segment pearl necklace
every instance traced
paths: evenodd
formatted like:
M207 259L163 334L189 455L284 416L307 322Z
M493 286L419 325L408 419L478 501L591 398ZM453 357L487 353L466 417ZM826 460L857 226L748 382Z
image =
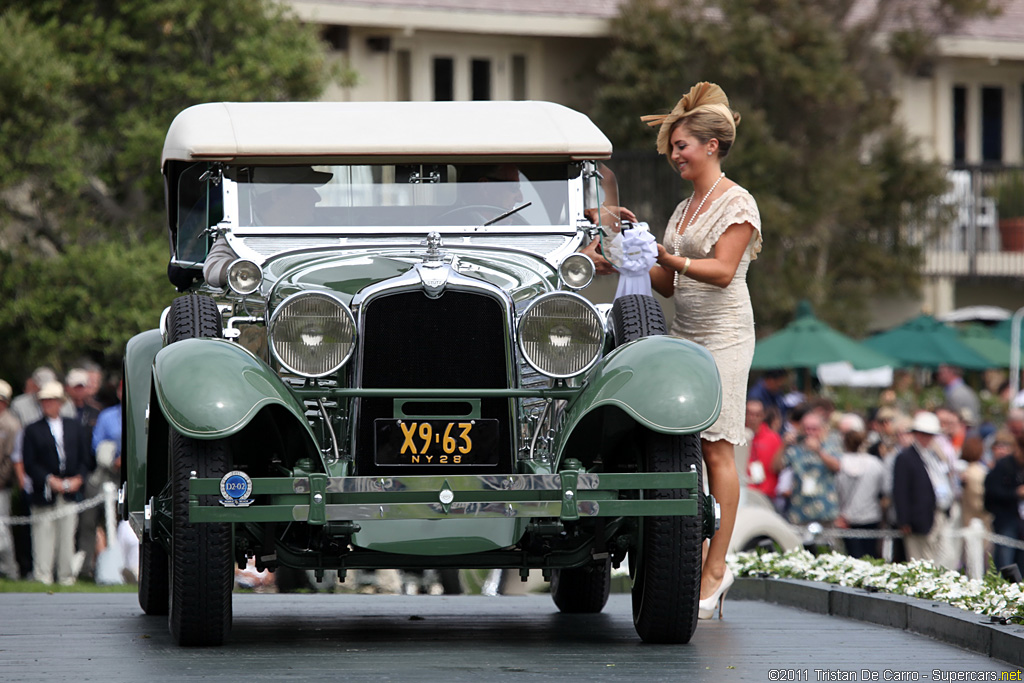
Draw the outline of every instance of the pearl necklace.
M694 195L691 194L677 223L676 228L676 232L673 241L674 255L678 257L680 254L681 241L684 230L680 230L681 224L689 209ZM702 198L686 225L686 230L691 227L708 197L712 194L719 183L726 176L723 171L720 176ZM673 287L677 290L680 286L680 271L676 270L674 274Z

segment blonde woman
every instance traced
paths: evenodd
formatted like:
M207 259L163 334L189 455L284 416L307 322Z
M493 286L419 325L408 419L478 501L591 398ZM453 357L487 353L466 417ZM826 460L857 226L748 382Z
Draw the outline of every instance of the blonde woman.
M734 525L739 495L739 481L734 458L734 446L745 444L744 419L746 385L755 343L753 317L746 281L747 267L761 249L761 229L759 212L752 195L722 172L721 165L734 141L740 116L730 108L727 96L717 84L704 82L694 85L669 114L642 117L650 126L659 126L658 149L685 181L692 183L693 193L678 205L669 222L651 277L653 288L664 296L674 298L676 311L670 333L705 346L715 358L723 384L723 404L719 421L701 435L710 491L721 506L721 527L710 542L702 570L699 617L709 619L717 606L721 617L721 604L734 579L724 560Z

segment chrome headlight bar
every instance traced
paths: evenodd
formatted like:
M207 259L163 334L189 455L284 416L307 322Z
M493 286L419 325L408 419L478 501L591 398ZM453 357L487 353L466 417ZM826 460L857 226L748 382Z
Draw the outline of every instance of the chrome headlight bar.
M322 377L334 373L349 360L355 348L356 328L353 315L347 306L333 295L321 292L299 292L286 298L272 315L269 328L270 345L275 358L288 370L304 377Z
M554 378L568 378L586 371L599 359L604 343L603 321L593 304L577 294L561 292L552 292L541 296L531 303L520 318L518 330L519 347L526 361L539 372Z

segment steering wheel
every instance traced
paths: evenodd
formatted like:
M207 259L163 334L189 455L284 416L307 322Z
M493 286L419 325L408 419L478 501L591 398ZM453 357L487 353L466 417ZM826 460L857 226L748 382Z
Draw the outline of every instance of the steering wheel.
M495 205L481 204L468 204L453 208L439 215L438 220L449 218L463 217L475 225L481 225L510 210ZM517 213L503 219L497 224L527 225L526 221Z

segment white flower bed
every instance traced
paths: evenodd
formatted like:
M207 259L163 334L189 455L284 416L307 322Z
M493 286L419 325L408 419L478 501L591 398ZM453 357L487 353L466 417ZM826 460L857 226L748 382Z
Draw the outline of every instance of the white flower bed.
M805 550L795 550L784 554L743 552L729 557L729 564L735 575L740 576L800 579L881 591L942 602L983 615L1024 623L1024 589L1021 584L1008 583L996 575L989 575L983 580L972 580L961 574L923 561L887 564L882 562L857 559L834 552L816 556Z

